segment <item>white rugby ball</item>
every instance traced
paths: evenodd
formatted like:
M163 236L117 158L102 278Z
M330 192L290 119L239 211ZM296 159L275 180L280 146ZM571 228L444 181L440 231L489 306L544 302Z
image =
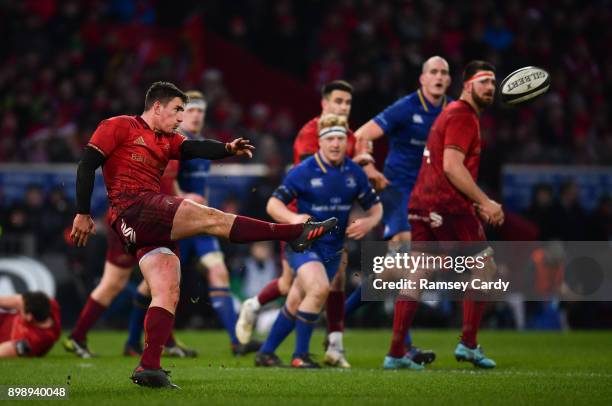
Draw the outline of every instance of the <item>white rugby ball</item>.
M523 103L545 93L550 88L550 76L548 72L541 68L533 66L529 66L517 70L509 74L501 83L500 88L501 98L503 102L513 105Z

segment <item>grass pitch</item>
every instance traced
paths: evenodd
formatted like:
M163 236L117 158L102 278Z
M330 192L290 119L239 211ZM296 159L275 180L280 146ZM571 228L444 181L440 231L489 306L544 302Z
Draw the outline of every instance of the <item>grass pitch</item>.
M382 370L381 365L389 344L390 330L348 330L345 342L353 369L344 371L326 368L321 370L263 369L253 367L253 355L237 358L230 355L226 335L221 332L178 332L177 337L201 352L198 358L189 360L169 358L163 360L163 367L172 370L172 380L183 389L179 391L144 389L133 384L128 378L137 361L121 355L125 332L95 332L90 335L90 345L101 357L83 361L64 351L59 342L45 359L0 360L0 385L35 386L70 386L69 400L58 400L61 404L136 405L269 405L273 404L296 405L308 404L312 405L447 404L612 404L612 332L526 333L483 331L478 338L499 366L494 370L478 370L470 364L455 362L453 355L458 333L454 330L434 331L415 331L414 336L417 345L435 350L439 358L423 372ZM313 338L312 350L322 359L323 330L318 330ZM288 363L294 342L291 337L277 352ZM40 401L18 401L22 404Z

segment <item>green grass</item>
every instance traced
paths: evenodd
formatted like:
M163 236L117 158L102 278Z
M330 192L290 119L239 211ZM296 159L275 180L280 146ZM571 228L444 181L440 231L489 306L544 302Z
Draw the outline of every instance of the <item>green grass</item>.
M469 364L456 362L452 355L457 338L458 331L416 331L414 335L419 345L434 349L439 357L425 372L401 371L382 371L381 364L389 344L390 332L383 330L347 331L345 342L353 369L345 371L331 369L300 371L288 369L254 369L252 356L236 358L230 356L226 336L220 332L179 332L179 338L199 350L200 356L195 360L163 359L163 367L172 370L173 381L181 387L180 391L146 389L133 385L128 378L137 361L120 356L125 332L95 332L89 337L90 345L101 357L91 360L82 360L64 352L59 343L45 359L0 360L0 385L59 386L70 382L70 399L61 404L185 405L241 404L252 405L324 405L399 404L406 405L418 403L443 404L612 404L612 332L528 333L483 331L479 337L490 356L496 360L498 367L490 371L477 370ZM322 360L322 332L318 330L313 339L313 350ZM293 344L293 338L281 347L278 354L288 362Z

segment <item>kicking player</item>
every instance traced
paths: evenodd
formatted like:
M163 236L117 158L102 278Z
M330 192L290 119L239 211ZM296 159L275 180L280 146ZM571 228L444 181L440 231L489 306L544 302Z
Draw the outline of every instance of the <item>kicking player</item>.
M481 144L479 125L479 114L493 103L496 82L494 66L484 61L473 61L467 64L463 74L463 89L460 100L452 103L441 113L432 126L419 173L410 202L413 241L460 241L481 242L479 249L486 250L488 246L479 217L484 221L495 226L503 224L504 216L501 206L489 198L476 184L480 160ZM485 302L465 299L463 303L463 329L460 343L456 346L455 357L461 361L468 361L481 368L495 368L495 362L484 355L476 340ZM398 299L395 309L391 347L384 361L384 368L404 368L421 369L407 355L403 344L407 330L411 324L418 305L418 301ZM491 256L486 263L488 272L494 272L495 264ZM430 221L432 213L441 220L434 223Z
M178 258L178 240L204 234L225 238L238 244L264 240L285 240L297 251L302 251L335 226L337 219L331 218L322 222L309 222L297 224L279 224L266 222L243 216L225 213L184 198L160 193L160 177L170 159L190 160L195 158L220 159L234 155L251 157L254 147L241 137L227 144L211 140L189 140L174 131L183 120L184 107L189 98L173 84L166 82L156 82L147 90L144 112L139 116L116 116L101 122L86 147L77 171L77 211L70 236L78 247L85 245L90 235L95 233L95 225L90 213L90 203L96 169L103 164L103 174L111 205L111 224L129 250L136 253L142 274L151 290L152 300L145 317L145 347L139 364L132 374L133 383L151 387L176 387L169 381L168 372L161 369L160 360L163 347L172 329L174 314L179 296L180 274L180 262Z
M231 351L235 355L244 355L258 350L261 344L254 341L241 344L236 337L235 328L237 317L229 287L229 273L217 238L210 236L198 236L179 241L181 261L184 265L195 255L207 271L210 299L213 307L230 338ZM177 165L172 187L177 195L191 199L200 204L206 204L206 200L202 197L207 195L207 180L210 169L210 161L202 159L193 159ZM189 101L185 108L184 119L179 128L180 132L188 139L203 139L201 133L204 125L206 104L203 94L196 90L186 91ZM131 347L140 346L140 339L142 334L144 315L147 306L137 306L133 312L130 333L130 339L128 343ZM138 294L136 300L143 300L143 296Z
M291 268L295 270L295 276L285 304L255 360L255 366L279 366L283 364L275 354L276 349L292 330L296 329L296 344L291 363L294 368L319 368L318 364L310 358L309 344L314 327L330 290L330 282L338 271L342 256L345 233L349 238L362 239L382 218L382 206L361 167L346 157L348 124L345 116L329 114L321 117L318 124L320 149L314 156L307 159L289 172L282 184L268 201L267 210L271 217L282 223L299 223L311 217L319 220L333 214L339 219L337 228L330 234L320 239L304 252L298 253L290 247L286 247L286 257ZM365 217L356 219L348 226L348 217L354 201L358 201L366 213ZM297 212L291 211L287 205L297 198Z
M419 78L420 89L400 99L357 130L355 134L357 139L357 154L372 154L373 141L383 136L389 139L389 150L385 162L383 175L370 163L363 168L378 190L382 190L381 199L384 209L383 216L384 232L383 239L395 242L407 242L411 240L410 224L408 220L408 202L417 177L430 128L436 118L449 102L446 92L451 82L448 62L443 58L433 55L422 64L422 72ZM406 345L408 352L415 362L428 364L435 360L435 353L428 350L422 350L412 345L411 334L406 335ZM350 314L363 304L361 300L361 286L352 292L346 303L346 313Z
M321 92L321 115L309 120L300 130L293 145L294 165L297 165L314 154L319 150L319 132L318 125L320 117L329 114L336 114L348 118L351 110L353 88L348 82L341 80L335 80L324 85ZM345 271L348 261L347 253L343 252L339 270L331 283L330 292L327 299L326 310L328 333L326 344L325 364L345 368L351 367L344 354L343 344L345 288ZM283 252L282 259L282 277L273 280L266 285L257 296L247 299L242 305L236 329L237 337L242 343L246 343L250 340L259 309L266 304L282 296L286 296L293 280L293 272ZM352 131L347 129L347 138L346 155L351 158L354 154L355 138ZM296 211L297 207L293 201L289 206L290 210Z
M58 303L41 292L29 292L21 294L6 296L0 296L0 358L11 357L23 357L44 356L59 338L61 330L60 311Z

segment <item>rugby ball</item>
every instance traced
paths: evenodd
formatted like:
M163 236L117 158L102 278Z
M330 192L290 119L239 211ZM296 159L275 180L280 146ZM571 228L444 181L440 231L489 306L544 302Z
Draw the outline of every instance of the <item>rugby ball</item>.
M517 70L509 74L501 83L500 88L501 98L506 104L515 105L531 100L540 95L545 93L549 89L550 83L550 76L548 72L541 68L533 66L529 66Z

